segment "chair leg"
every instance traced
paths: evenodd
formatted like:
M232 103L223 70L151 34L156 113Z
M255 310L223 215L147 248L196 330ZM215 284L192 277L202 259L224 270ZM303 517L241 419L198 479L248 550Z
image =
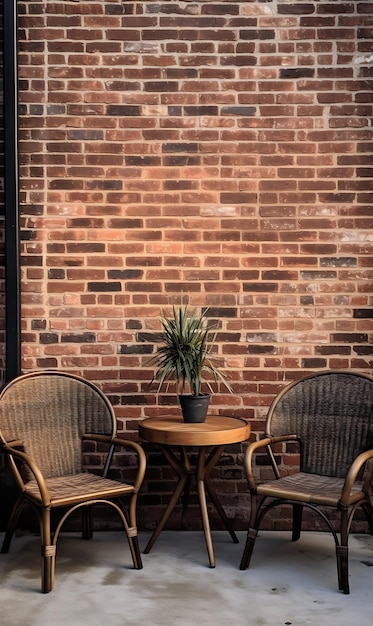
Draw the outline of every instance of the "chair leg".
M240 565L240 569L243 570L248 568L250 563L256 539L258 533L257 529L249 528L247 535L246 542L245 546Z
M41 523L41 589L43 593L48 593L53 590L54 584L55 562L56 546L52 544L51 538L50 521L50 509L43 509Z
M292 537L292 541L296 541L300 538L301 532L301 528L303 509L303 505L301 504L294 504L293 507L293 516Z
M82 509L82 538L86 540L92 539L93 535L92 511L92 509L90 506L84 506Z
M244 551L242 556L240 565L240 569L243 570L249 567L250 562L254 547L256 538L258 533L258 498L257 494L252 492L251 495L251 510L250 514L249 527L246 540Z
M3 542L1 550L2 554L8 553L14 533L17 527L18 520L24 504L22 493L17 499L14 505L10 516L7 525L6 531Z
M56 546L52 545L42 545L42 560L41 583L41 589L43 593L48 593L52 591L54 587L55 562L56 550Z
M138 541L138 537L137 535L133 537L128 537L129 544L132 557L134 566L134 569L142 569L143 567L140 550Z
M337 567L338 573L338 582L339 590L346 594L350 594L349 585L349 578L348 555L348 546L336 546Z
M337 567L338 575L338 580L339 590L346 594L350 594L349 585L349 564L348 560L349 556L348 551L348 544L349 524L348 511L343 510L341 514L341 530L340 534L341 540L341 544L336 546Z
M131 499L128 513L125 511L123 503L121 499L117 499L117 503L111 502L107 502L110 504L116 509L121 517L124 529L127 537L133 563L134 569L142 569L143 567L138 540L138 535L136 521L136 494L134 494Z

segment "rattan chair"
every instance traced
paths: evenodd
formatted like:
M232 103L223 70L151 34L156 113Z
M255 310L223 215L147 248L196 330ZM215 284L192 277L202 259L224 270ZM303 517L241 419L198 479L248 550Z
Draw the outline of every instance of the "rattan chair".
M348 540L352 521L357 508L361 507L368 521L370 531L373 535L373 512L370 496L373 477L373 376L341 370L322 372L308 376L285 387L274 400L267 415L265 438L249 445L245 453L244 463L251 495L251 512L246 543L239 569L246 569L249 565L259 527L264 515L275 505L292 504L293 518L292 541L300 538L303 507L308 507L321 516L335 539L339 590L349 594L348 551ZM254 476L255 453L266 448L276 479L257 486ZM283 451L294 452L295 442L298 442L300 463L298 472L287 476L285 467L277 465Z
M87 540L92 537L91 513L92 505L99 504L109 505L119 514L127 536L134 567L141 570L142 566L138 543L136 517L137 495L145 474L146 460L144 452L137 443L116 437L116 422L112 406L104 394L93 384L77 376L53 371L26 374L15 379L4 388L0 396L0 451L6 453L19 490L19 494L11 513L2 547L2 553L7 553L21 513L25 505L31 505L37 512L40 527L42 562L41 587L45 594L53 589L57 540L62 526L71 513L82 507L82 534ZM117 449L128 456L128 483L111 479L108 474L113 455ZM101 475L83 470L84 445L93 451L97 449L99 455L106 455ZM59 519L53 533L51 529L51 512L60 508ZM125 507L122 501L125 497L128 501Z

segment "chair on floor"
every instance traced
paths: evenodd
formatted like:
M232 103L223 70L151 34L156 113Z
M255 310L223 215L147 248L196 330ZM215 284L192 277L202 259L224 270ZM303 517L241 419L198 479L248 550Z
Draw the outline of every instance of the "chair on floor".
M80 508L82 513L82 535L86 540L92 537L91 509L94 504L107 505L119 514L127 536L134 568L141 569L142 565L138 544L136 515L137 495L145 474L146 460L144 451L137 443L116 437L116 419L110 402L95 385L77 376L57 371L45 371L23 375L10 382L0 394L0 451L6 454L18 488L19 494L11 513L2 547L2 553L8 552L21 513L25 505L30 505L36 510L40 527L42 563L41 586L45 594L53 589L57 540L62 526L71 513ZM128 482L120 482L109 477L109 470L113 456L117 450L126 455L128 467L123 469L128 477ZM84 454L88 451L103 460L101 475L83 469ZM51 529L51 512L55 509L60 509L58 521L54 533ZM127 499L126 507L121 499Z
M245 453L244 463L251 496L251 509L248 534L241 562L240 569L246 569L249 565L258 531L264 515L276 505L291 504L293 514L292 541L300 538L303 507L308 507L320 515L333 535L335 541L339 590L349 594L348 541L352 520L357 509L361 507L368 521L370 531L373 535L373 511L370 497L373 478L373 378L367 374L341 370L337 371L330 370L313 374L286 386L272 402L267 416L265 438L249 445ZM267 451L276 479L261 485L255 482L255 453L264 452L263 447ZM278 464L283 452L294 453L296 442L298 446L300 463L298 473L286 475L286 468Z

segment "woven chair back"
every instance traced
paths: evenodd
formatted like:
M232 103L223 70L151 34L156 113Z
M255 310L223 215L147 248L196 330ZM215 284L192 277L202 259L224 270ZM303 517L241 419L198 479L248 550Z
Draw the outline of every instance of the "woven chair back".
M335 477L344 477L353 460L363 451L373 448L373 378L367 375L343 371L330 371L316 374L291 384L282 390L272 404L267 417L267 433L275 436L287 434L296 434L300 441L300 471Z
M0 435L4 441L19 440L23 442L25 452L33 458L46 478L78 473L82 470L82 453L81 436L88 433L115 435L116 424L113 410L108 400L96 386L76 376L58 372L37 372L16 378L5 387L0 396Z

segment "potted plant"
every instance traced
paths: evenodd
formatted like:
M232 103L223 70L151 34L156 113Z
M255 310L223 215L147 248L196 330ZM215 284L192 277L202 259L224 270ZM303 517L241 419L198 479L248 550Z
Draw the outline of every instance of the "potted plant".
M160 319L162 327L162 332L157 338L163 344L149 362L157 367L151 382L158 381L158 393L165 382L173 379L176 383L176 389L182 410L184 421L195 422L203 422L206 417L211 394L202 392L202 378L205 373L217 382L222 382L231 393L231 386L224 375L213 365L212 346L216 336L213 332L213 327L207 325L206 313L197 314L196 309L190 311L187 305L179 307L173 306L173 316L168 318L163 312ZM206 386L212 393L212 387L207 379ZM191 403L192 409L188 408Z

